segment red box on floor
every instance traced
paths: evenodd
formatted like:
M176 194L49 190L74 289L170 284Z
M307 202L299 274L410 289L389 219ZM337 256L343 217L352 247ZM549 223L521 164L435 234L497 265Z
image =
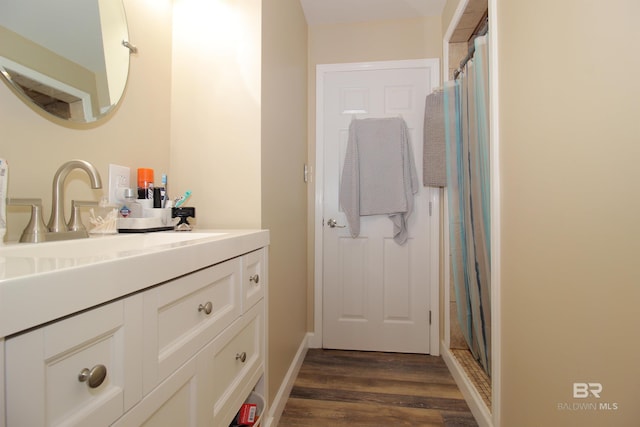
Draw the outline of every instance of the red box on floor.
M257 409L257 405L252 403L244 403L241 407L237 417L237 422L239 425L252 426L254 425L256 421Z

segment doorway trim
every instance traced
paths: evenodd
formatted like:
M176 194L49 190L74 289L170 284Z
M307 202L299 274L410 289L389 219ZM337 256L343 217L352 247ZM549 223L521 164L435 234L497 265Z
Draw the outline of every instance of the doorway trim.
M429 68L431 72L431 87L436 89L440 84L440 60L436 58L426 59L385 61L327 64L316 64L316 107L315 162L314 241L314 318L313 333L309 334L309 348L321 348L323 341L322 319L323 295L323 230L324 172L323 115L325 78L328 73L350 71L373 70L381 70L399 68ZM429 328L430 354L436 356L440 355L440 321L439 262L440 244L438 236L440 235L440 190L436 188L425 187L429 192L429 199L432 216L430 234L437 237L430 240L430 272L429 279L431 323Z
M491 195L490 199L491 219L491 313L491 379L492 405L490 413L483 410L480 398L470 390L474 388L462 373L452 370L454 358L449 349L449 294L450 288L449 265L449 256L444 256L444 297L446 301L444 311L444 335L442 345L443 356L480 426L485 427L500 427L502 407L501 402L502 393L501 384L502 373L501 308L501 225L500 150L499 119L499 61L498 38L499 29L498 22L498 0L487 0L490 29L488 37L490 80L490 156L491 170L490 183ZM460 0L443 38L443 80L448 80L449 60L449 43L453 33L459 23L470 0ZM448 231L447 193L445 188L443 225ZM445 254L449 253L448 237L444 239Z

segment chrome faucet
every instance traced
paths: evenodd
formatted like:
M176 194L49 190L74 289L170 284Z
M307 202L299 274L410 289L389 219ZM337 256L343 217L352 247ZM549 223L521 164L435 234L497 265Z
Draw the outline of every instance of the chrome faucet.
M57 171L53 180L52 207L51 215L47 227L50 233L60 233L68 231L64 216L64 182L70 172L75 169L82 169L88 174L91 181L91 188L96 189L103 188L100 176L95 166L88 162L83 160L70 160L62 165ZM85 236L77 236L80 237L87 237Z

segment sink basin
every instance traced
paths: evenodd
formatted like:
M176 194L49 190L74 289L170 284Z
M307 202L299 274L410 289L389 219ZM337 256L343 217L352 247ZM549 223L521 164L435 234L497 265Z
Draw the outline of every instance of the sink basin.
M168 246L183 245L196 240L220 236L227 233L205 232L171 232L165 232L130 234L120 234L82 239L59 241L34 244L17 244L0 247L0 258L29 258L80 259L101 257L108 258L120 256L123 251L129 254L137 251L166 248Z

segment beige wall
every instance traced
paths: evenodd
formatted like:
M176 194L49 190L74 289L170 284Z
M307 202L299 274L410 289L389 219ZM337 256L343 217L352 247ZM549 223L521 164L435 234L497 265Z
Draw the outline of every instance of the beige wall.
M640 167L640 123L638 119L640 84L634 76L640 65L636 45L640 37L640 3L636 1L586 2L580 0L531 2L498 0L500 121L500 164L502 195L501 253L502 341L502 426L578 425L583 426L631 426L640 423L640 372L637 310L640 299L640 272L637 258L640 253ZM600 399L572 399L572 382L599 382L604 386ZM618 404L618 411L559 411L556 404L581 402Z
M309 98L309 165L315 165L315 137L316 99L315 95L316 81L316 65L323 64L433 58L442 58L442 42L440 17L425 17L425 18L346 24L313 26L309 28L309 78L308 82ZM308 249L309 265L313 266L314 255L315 193L315 186L310 184L308 202ZM314 301L314 291L313 268L309 268L308 311L308 328L313 331Z
M260 184L261 172L260 146L261 76L260 64L261 54L261 0L240 0L232 2L191 0L176 0L174 9L173 66L172 74L170 184L174 195L191 189L192 195L189 203L197 209L196 223L201 227L214 228L257 228L261 226Z
M442 55L440 18L435 16L423 18L329 25L318 25L310 28L309 40L310 60L312 64L394 60L428 58L438 58Z
M65 161L75 158L87 160L95 164L105 182L108 178L108 163L114 163L132 167L145 166L161 171L168 171L169 141L169 111L170 94L168 90L161 90L170 86L171 52L167 47L171 45L171 4L170 0L142 1L125 0L125 6L130 26L130 40L140 48L139 54L131 57L129 82L121 105L111 118L97 126L89 126L73 129L63 127L46 119L21 102L4 84L0 84L0 156L8 160L10 167L8 195L12 197L34 197L43 199L45 220L49 217L52 180L56 170ZM67 190L67 199L98 200L102 190L91 190L86 176L79 172L69 176ZM9 207L8 212L8 240L17 240L29 219L29 210L21 207Z
M298 0L282 0L277 2L267 2L263 3L262 109L262 227L270 230L271 240L269 270L269 380L270 400L274 398L298 348L306 336L307 296L306 233L306 185L303 180L303 166L307 159L306 137L307 133L307 26Z

